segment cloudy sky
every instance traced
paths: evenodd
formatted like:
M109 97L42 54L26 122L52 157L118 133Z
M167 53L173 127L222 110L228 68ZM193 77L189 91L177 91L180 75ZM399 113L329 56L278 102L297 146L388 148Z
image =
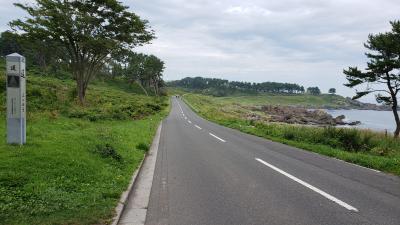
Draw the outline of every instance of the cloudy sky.
M341 85L346 82L341 70L351 65L365 68L364 43L369 33L385 32L390 29L389 21L400 19L400 0L246 0L122 0L135 12L143 18L148 19L158 38L152 44L136 49L143 52L154 54L161 58L166 64L165 79L170 80L178 79L188 76L218 77L233 80L257 82L269 81L292 82L307 86L319 86L324 93L331 87L337 88L339 95L352 96L354 91ZM0 0L0 30L7 30L7 22L25 14L12 6L12 0ZM372 102L372 96L363 100ZM18 2L28 2L23 0Z

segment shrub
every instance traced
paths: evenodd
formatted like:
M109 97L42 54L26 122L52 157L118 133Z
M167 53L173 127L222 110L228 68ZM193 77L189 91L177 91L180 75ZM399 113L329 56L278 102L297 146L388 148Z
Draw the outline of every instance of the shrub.
M104 144L106 145L97 145L95 151L95 153L99 154L101 157L106 158L110 158L115 160L119 162L123 161L122 160L122 156L109 144Z
M342 146L345 150L352 151L359 151L363 150L363 148L362 139L358 130L354 129L338 129L337 135L338 133L338 138Z
M371 136L367 135L362 136L360 131L356 129L339 128L331 127L326 127L323 131L320 143L328 145L332 147L340 147L348 151L356 151L354 152L363 151L368 151L371 147Z
M11 188L23 187L28 181L29 180L28 177L23 174L19 173L12 172L8 172L6 173L2 173L0 176L0 186Z
M71 88L68 92L68 96L70 100L74 100L76 99L78 94L77 93L77 89L75 88Z
M143 151L148 152L149 148L150 148L149 145L142 142L136 145L136 149L142 150Z
M294 140L296 136L295 132L292 131L288 129L285 129L284 134L283 132L283 137L286 139L290 140Z
M47 74L36 68L30 67L28 72L27 87L27 104L28 112L51 112L56 111L60 113L60 116L66 116L72 118L83 118L91 121L108 120L116 120L141 119L159 112L168 106L167 97L151 97L143 95L141 89L137 86L127 85L125 82L117 80L97 81L88 87L88 91L86 100L83 106L79 105L76 98L77 94L76 85L75 81L71 79L71 75L62 70L62 68L55 68ZM6 80L4 71L0 70L0 112L5 112L5 92L6 88L5 84ZM4 60L0 60L0 69L4 64Z
M371 153L375 155L384 156L388 155L390 153L390 149L384 146L383 147L381 146L377 147L375 147L371 149Z
M161 110L161 109L160 105L157 104L147 103L146 106L147 107L151 109L152 110L157 112Z

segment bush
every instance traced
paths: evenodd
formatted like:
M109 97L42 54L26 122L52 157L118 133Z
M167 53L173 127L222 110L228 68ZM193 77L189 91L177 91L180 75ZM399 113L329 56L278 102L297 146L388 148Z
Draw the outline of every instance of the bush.
M354 129L338 129L338 137L339 141L344 149L346 150L353 151L359 151L363 150L363 146L362 139L358 130Z
M161 110L161 106L157 104L147 103L146 102L146 107L150 108L152 110L157 112Z
M14 172L8 172L6 173L2 173L0 176L0 186L14 189L15 188L19 187L23 187L28 181L29 180L27 176L26 175Z
M390 149L386 147L373 147L375 148L371 149L371 153L375 155L383 156L387 156L390 152Z
M284 129L283 133L283 137L288 140L292 140L296 139L296 138L298 135L294 129L293 129L288 128Z
M113 120L141 119L159 112L168 106L167 97L150 97L143 95L139 87L126 85L126 83L117 80L100 82L96 81L92 82L88 89L84 106L79 105L77 98L76 82L67 73L59 75L65 79L56 78L56 73L60 72L65 73L61 70L53 71L49 76L36 68L30 68L27 81L27 108L29 113L34 112L51 112L56 111L60 112L61 116L66 116L72 118L83 118L90 121ZM6 80L4 72L0 70L0 112L5 112L5 92L6 88L5 84ZM4 62L0 62L0 67L4 66Z
M143 151L148 152L150 148L149 145L141 142L142 143L137 144L136 149L142 150Z
M310 143L327 145L334 148L339 148L348 151L358 152L361 151L369 151L381 144L382 141L378 141L379 139L372 133L353 129L329 127L319 128L321 127L311 127L297 126L282 124L271 124L255 123L256 129L263 134L261 135L276 137L281 137L287 140L296 140ZM388 139L384 143L391 143ZM385 149L390 149L390 147L386 147ZM388 153L388 150L383 151Z
M116 160L116 161L121 162L122 160L122 156L110 145L108 144L104 144L106 145L97 145L95 151L95 153L99 154L101 157L106 158L110 158Z

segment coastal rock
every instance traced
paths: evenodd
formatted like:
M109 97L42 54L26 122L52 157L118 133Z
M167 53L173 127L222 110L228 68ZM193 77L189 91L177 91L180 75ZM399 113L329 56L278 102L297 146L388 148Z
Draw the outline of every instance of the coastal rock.
M336 124L339 125L343 125L347 124L344 122L345 116L344 115L339 115L341 116L337 116L335 119Z
M353 121L346 124L352 126L359 125L361 124L361 121Z
M261 119L262 118L258 115L254 113L249 113L247 114L246 115L246 120L253 121L257 121Z
M301 107L289 106L269 105L265 105L260 107L253 107L252 110L256 111L260 111L264 113L268 116L270 122L279 122L293 124L321 125L357 125L361 122L357 121L348 123L344 121L345 117L343 114L335 118L323 110L311 110ZM260 116L256 114L246 115L247 120L256 120L260 119Z

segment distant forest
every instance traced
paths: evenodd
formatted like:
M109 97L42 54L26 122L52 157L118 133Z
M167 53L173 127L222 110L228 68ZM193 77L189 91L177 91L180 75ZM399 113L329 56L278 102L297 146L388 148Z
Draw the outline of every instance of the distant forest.
M195 78L187 77L180 80L173 81L167 82L167 86L173 87L177 87L201 91L216 96L225 96L231 94L242 92L243 93L269 93L292 94L302 94L306 92L305 88L297 84L291 83L268 82L256 83L224 80L224 79L213 78L193 77ZM311 94L317 95L321 93L318 87L311 87L306 90Z

